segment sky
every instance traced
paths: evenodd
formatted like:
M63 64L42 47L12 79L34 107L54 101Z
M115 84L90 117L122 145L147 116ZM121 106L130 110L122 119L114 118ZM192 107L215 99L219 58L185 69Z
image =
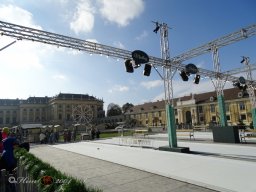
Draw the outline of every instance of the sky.
M153 32L155 26L152 21L157 21L161 23L167 23L170 28L168 37L171 58L223 36L237 31L244 27L256 24L256 0L147 0L46 0L42 1L34 0L0 0L0 21L8 22L94 42L131 51L141 50L151 56L161 58L160 35ZM40 97L46 96L51 97L61 93L88 94L104 100L104 109L112 102L121 106L128 102L136 105L164 99L164 84L157 72L152 68L150 76L143 76L143 66L135 69L133 73L126 73L123 60L99 55L91 55L85 52L80 52L65 48L59 48L39 43L22 40L17 42L0 52L0 99L26 99L33 96ZM222 72L238 68L245 67L240 62L242 56L249 56L251 64L256 64L256 35L247 39L219 48L220 67ZM177 71L173 78L173 88L174 98L195 93L214 91L214 86L210 79L202 78L199 84L194 84L192 75L187 82L182 81ZM213 65L212 54L209 53L184 61L183 64L193 63L200 68L214 70ZM14 41L14 39L4 36L0 36L0 48ZM233 87L232 83L226 82L225 88Z

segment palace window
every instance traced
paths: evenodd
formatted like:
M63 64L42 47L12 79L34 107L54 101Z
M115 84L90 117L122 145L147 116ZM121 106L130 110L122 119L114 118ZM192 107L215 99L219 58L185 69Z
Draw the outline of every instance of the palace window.
M211 112L215 112L215 107L212 103L210 106L210 110Z
M12 121L15 125L17 122L16 117L13 117L12 120Z
M245 103L243 102L239 102L239 109L241 110L245 110Z
M199 113L203 113L203 107L202 106L198 106L198 111Z
M69 114L68 113L66 119L67 121L71 120L71 115Z

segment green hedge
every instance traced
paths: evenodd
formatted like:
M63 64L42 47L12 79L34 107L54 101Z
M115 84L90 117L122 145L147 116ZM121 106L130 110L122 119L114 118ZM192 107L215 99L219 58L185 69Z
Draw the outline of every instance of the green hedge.
M28 172L31 177L31 179L37 183L39 191L42 192L101 192L102 190L95 188L86 186L84 182L66 175L57 170L48 164L43 162L32 154L21 148L19 148L15 150L15 156L18 160L19 158L19 163L23 165ZM49 182L52 184L46 184L42 182L43 177L44 178L48 176L53 179L53 182Z

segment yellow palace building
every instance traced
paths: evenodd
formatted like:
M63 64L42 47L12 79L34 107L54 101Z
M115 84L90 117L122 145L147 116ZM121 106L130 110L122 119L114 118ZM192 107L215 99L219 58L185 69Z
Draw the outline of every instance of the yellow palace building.
M217 96L215 91L211 92L196 94L192 94L178 98L174 98L175 118L176 124L180 126L179 129L184 127L189 128L196 125L208 126L212 123L220 123L220 115L219 111L218 106ZM249 125L252 123L251 105L248 93L242 91L237 88L224 89L224 93L226 112L227 121L229 125L237 125L241 120L244 124ZM156 127L160 126L165 127L166 123L165 105L165 101L159 101L141 104L142 105L137 105L130 109L125 115L127 119L134 119L137 126Z

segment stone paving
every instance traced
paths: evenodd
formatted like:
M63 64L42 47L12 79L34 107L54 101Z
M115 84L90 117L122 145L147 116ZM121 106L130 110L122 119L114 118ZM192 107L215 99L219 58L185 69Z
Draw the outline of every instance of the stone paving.
M213 190L165 177L128 167L106 161L67 151L55 148L48 145L38 145L36 146L32 146L30 152L45 162L49 163L57 169L67 174L82 180L88 185L97 187L101 189L105 192L174 192L213 192Z

